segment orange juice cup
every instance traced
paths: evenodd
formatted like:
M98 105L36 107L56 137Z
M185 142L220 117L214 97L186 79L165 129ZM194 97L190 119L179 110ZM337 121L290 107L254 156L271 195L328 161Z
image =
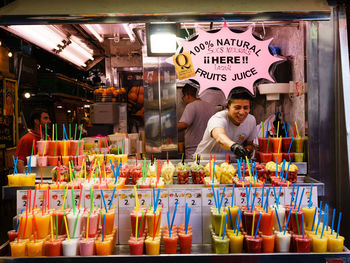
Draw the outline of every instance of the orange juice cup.
M70 157L71 156L62 156L62 164L66 166L68 166L69 165Z
M262 235L262 252L265 253L272 253L274 252L275 236L276 235Z
M39 213L35 215L35 221L38 228L37 231L37 237L38 239L42 239L46 238L49 234L50 220L50 215L46 213L47 214L42 215L42 213Z
M58 156L48 156L47 158L48 162L48 166L57 166L58 162Z
M153 238L155 239L149 238L148 237L145 241L146 249L146 255L159 255L160 251L160 239L158 238Z
M84 140L80 140L80 142L79 144L79 140L71 140L70 143L70 155L75 156L78 154L79 155L82 155L83 154L84 146ZM78 153L77 152L78 146L79 148Z
M26 242L21 240L18 242L16 241L10 242L11 254L12 257L25 257L26 255Z
M261 210L261 216L259 229L262 233L264 235L269 236L273 234L274 216L274 214L272 210L271 210L267 213Z
M113 209L111 209L106 213L104 209L102 213L103 214L102 217L103 218L104 213L105 215L105 235L110 235L112 233L114 226L114 222L115 210Z
M163 239L165 251L166 254L176 254L177 248L177 246L178 236L172 234L170 238L167 234L167 236L163 236Z
M180 253L183 254L191 254L192 238L192 232L188 232L187 234L184 232L179 232L179 237Z
M36 242L32 241L29 241L27 244L27 253L29 257L33 257L44 256L44 249L43 251L44 240L36 240Z
M230 253L242 253L243 249L243 240L244 236L240 233L238 235L234 234L229 236L230 240Z
M102 255L110 255L112 250L112 241L113 240L109 239L110 240L104 239L104 241L97 239L96 241L95 239L96 254L101 256Z
M25 239L29 239L32 234L32 219L33 219L32 215L28 215L26 218L26 213L23 213L21 216L22 220L22 224L20 226L20 238ZM24 233L24 229L25 227L25 231Z
M273 153L273 158L272 158L274 162L277 162L277 158L278 158L278 162L281 163L282 162L282 158L283 154L281 153Z
M68 156L70 152L70 145L69 141L63 140L65 141L58 141L60 152L60 154L58 155L64 156Z
M273 145L273 152L276 153L282 153L282 144L281 140L283 139L279 138L273 137L275 138L271 138L271 141Z

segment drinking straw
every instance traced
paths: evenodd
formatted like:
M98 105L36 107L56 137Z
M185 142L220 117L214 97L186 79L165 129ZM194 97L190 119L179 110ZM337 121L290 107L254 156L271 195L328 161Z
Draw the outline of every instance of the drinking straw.
M189 206L187 214L187 221L185 223L185 233L187 234L189 222L190 220L191 209Z
M89 226L89 221L91 210L89 214L88 212L87 218L86 233L86 241L88 241Z
M297 213L295 213L296 219L297 228L298 232L298 235L300 235L299 223L298 222L298 217Z
M45 140L47 140L47 124L45 124Z
M154 206L154 214L157 209L158 203L160 192L160 188L158 188L157 191L157 195Z
M117 153L119 156L119 140L117 138Z
M74 191L73 187L74 189L74 185L71 189L71 195L72 201L73 215L77 214L76 213L75 199L74 196Z
M91 186L90 191L90 214L93 209L92 206L93 208L93 190Z
M247 156L245 156L248 168L248 170L250 178L252 178L251 170Z
M301 205L304 192L305 188L303 188L299 203L298 210L297 211L299 212Z
M269 187L266 192L266 199L264 207L264 211L266 208L266 213L268 213L268 201L269 197L268 199L269 195L270 189Z
M298 196L299 190L299 186L298 184L297 188L295 200L294 207L295 210L296 208L296 207Z
M125 138L126 137L123 137L122 144L122 154L124 154Z
M285 177L284 182L286 182L288 177L289 169L291 162L291 161L288 162L287 171ZM283 177L282 180L283 182Z
M55 140L57 141L58 140L57 127L57 123L55 126Z
M292 207L292 204L294 196L295 184L296 183L293 183L292 194L290 203L290 207Z
M169 211L167 211L167 219L168 227L169 237L171 237L171 227L169 217Z
M336 209L334 207L333 211L332 220L331 234L332 236L333 232L334 222Z
M173 214L171 223L171 227L172 229L173 225L176 213L177 209L178 202L176 202L175 205L174 213Z
M82 126L81 124L80 134L79 132L78 146L76 152L76 156L78 156L78 154L80 151L81 138L82 134ZM108 152L109 150L108 146L107 144Z
M285 133L285 137L289 137L288 136L286 128L284 120L282 123L283 125L283 129Z
M230 219L231 228L233 229L233 225L232 218L230 210L230 206L228 206L228 210Z
M271 137L275 137L274 131L274 127L272 122L271 120L271 124L272 132L273 136Z
M338 239L340 224L341 220L342 212L339 212L338 224L337 229L336 239Z
M106 213L108 213L108 212L105 200L103 193L103 191L104 190L100 189L101 193L104 206Z
M277 220L280 232L282 231L282 230L279 218L276 207L274 207L275 211L275 213Z
M249 191L247 195L247 207L249 210L249 204L251 189L251 185L249 185ZM247 188L246 189L247 191Z
M40 123L40 140L42 140L42 125Z
M313 183L312 181L311 184L310 196L308 204L308 208L311 208L312 204L312 200L311 202L312 197Z
M155 221L157 213L154 214L154 218L153 231L153 240L154 240L158 227L159 223L160 219L159 221L160 215L159 215L157 220L157 224L155 224ZM157 227L154 228L155 225Z
M66 197L68 190L68 185L65 189L64 187L64 196L62 205L61 210L62 212L65 205Z
M291 140L291 142L289 146L288 153L289 155L292 145L292 144L294 137L292 137Z
M282 183L280 186L279 193L277 199L279 205L280 203L280 201L279 200L281 195Z
M299 151L301 154L302 150L301 152L302 139L302 135L300 138Z
M34 193L33 206L32 210L34 210L35 206L36 194L37 188L35 188Z
M217 200L216 199L215 192L213 184L211 185L212 189L213 195L216 208L218 208Z
M13 155L12 158L13 156L14 168L13 175L15 175L15 173L18 173L17 168L18 155L16 158L16 161Z
M279 175L280 180L282 180L283 182L284 172L285 164L286 160L284 158L282 164L281 169Z
M138 209L136 209L136 216L135 231L135 241L137 241L138 233Z
M312 228L311 231L313 231L315 222L316 215L317 213L317 209L318 209L316 205L315 210L312 224Z
M135 205L137 209L140 207L138 196L135 184L134 186L135 200Z
M256 192L257 192L257 188L255 188L253 198L251 207L251 211L249 212L252 212L254 207Z
M316 230L315 234L317 235L318 229L319 226L322 213L322 207L320 207L319 215L318 216L318 220L316 228Z
M218 211L220 215L221 208L220 203L221 203L219 199L220 195L219 194L219 190L217 190L217 194L218 204Z
M233 207L234 193L235 188L235 184L233 182L232 191L231 203L231 207Z
M241 166L240 168L241 165L239 159L236 159L237 163L238 177L240 181L241 179L241 174L240 176L241 172Z
M261 122L261 136L263 139L264 135L264 125L262 121Z
M69 141L71 138L71 123L69 123Z
M325 223L326 217L328 217L328 214L324 215L323 221L323 225L320 238L322 239L324 231L326 224ZM328 218L326 219L328 220Z
M262 214L260 213L257 226L255 233L254 239L256 239L259 228L261 217Z
M141 229L144 216L144 212L142 212L142 214L139 226L138 231L138 236L140 236L140 231Z
M238 209L236 217L235 224L234 228L233 228L232 223L232 218L230 218L231 220L231 226L233 229L234 230L234 234L235 233L237 226L238 218L240 210L241 209ZM230 208L229 206L229 208L229 211L231 217Z
M113 191L110 203L108 210L112 209L111 208L112 202L113 204L113 200L115 193L116 189L116 185L113 190Z
M282 136L280 136L280 138L278 146L278 155L280 152L281 148Z
M53 223L52 216L50 216L50 220L51 230L51 241L53 241ZM22 221L22 218L21 219ZM56 221L57 223L57 220ZM57 230L56 231L57 233Z
M264 192L265 183L263 181L262 193L261 202L262 203L260 204L262 208L263 206Z
M221 210L223 200L225 193L225 191L226 187L224 186L221 198L220 203L220 208Z
M215 160L213 163L212 179L212 184L214 184L215 170ZM218 197L219 199L219 196Z
M293 209L290 209L286 223L286 225L284 231L284 235L285 235L288 225L292 210Z
M252 226L251 232L251 236L253 236L254 232L254 228L255 214L255 209L253 212Z
M278 139L279 135L279 120L277 126L277 131L276 136Z
M304 214L302 214L302 236L304 240Z
M62 124L63 130L62 140L65 140L66 139L65 134L66 136L65 124Z
M277 209L279 207L278 202L277 196L276 193L275 187L273 184L273 190L274 194L275 202L277 206Z
M104 213L103 218L102 233L102 242L104 242L105 232L105 217L106 213L105 215Z
M224 223L224 228L222 236L222 240L224 240L225 235L226 231L226 226L228 218L228 214L226 214L225 225Z
M276 157L276 169L275 176L277 179L278 175L278 157Z
M73 239L75 237L75 233L76 229L79 216L79 213L78 213L76 218L73 231L72 236Z
M54 137L55 133L55 128L54 130L55 124L53 124L52 127L52 140L54 140L55 136Z
M254 166L256 178L256 181L258 181L258 175L256 166L256 162L254 160Z
M240 226L241 215L242 211L240 209L239 211L238 218L239 216L238 221L237 227L236 236L238 236L238 234Z
M66 230L66 231L68 242L70 242L69 230L68 227L67 222L65 214L63 217Z
M31 165L31 157L30 155L29 160L26 170L26 175L27 175L29 171L30 174L29 170Z
M266 134L265 138L268 137L268 132L269 126L269 122L267 122Z

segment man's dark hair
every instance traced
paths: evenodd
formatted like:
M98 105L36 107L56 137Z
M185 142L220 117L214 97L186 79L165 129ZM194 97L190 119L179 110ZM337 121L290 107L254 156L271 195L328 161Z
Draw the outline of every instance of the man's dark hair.
M197 89L191 85L187 83L183 86L182 91L183 95L188 95L192 97L196 98L197 94Z
M43 113L47 113L49 114L48 110L41 108L37 108L35 109L31 112L30 117L29 128L34 128L34 120L37 119L40 121L41 117L42 112Z
M238 88L234 88L231 92L227 103L229 107L229 105L234 101L232 100L240 99L252 101L253 97L252 95L246 88L242 87L236 87Z

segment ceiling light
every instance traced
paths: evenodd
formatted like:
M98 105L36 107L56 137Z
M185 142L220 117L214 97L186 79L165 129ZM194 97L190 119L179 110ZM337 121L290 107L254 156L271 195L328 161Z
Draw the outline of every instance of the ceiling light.
M146 25L147 50L148 56L169 56L173 55L176 51L176 37L178 30L178 24L174 23L151 23Z
M135 38L131 29L129 25L127 24L122 24L129 37L130 41L133 42L135 41Z
M29 92L25 92L24 95L25 98L28 99L32 96L31 95Z
M71 113L71 110L67 110L67 113Z
M62 109L64 107L60 105L57 106L58 109Z
M90 108L90 105L84 105L84 108Z
M94 29L93 25L85 24L81 26L86 29L88 31L94 36L96 37L96 38L99 42L103 42L104 40L102 36L101 38L101 35Z
M8 53L8 57L11 57L9 58L13 57L13 54L10 50Z

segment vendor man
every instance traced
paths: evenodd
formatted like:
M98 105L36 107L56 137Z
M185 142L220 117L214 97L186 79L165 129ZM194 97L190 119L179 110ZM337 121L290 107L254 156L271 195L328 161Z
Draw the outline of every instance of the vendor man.
M17 171L22 174L24 166L26 162L26 157L31 155L33 140L36 141L40 140L40 125L44 128L46 123L48 126L51 122L48 111L44 109L38 109L34 109L31 113L29 127L32 128L28 130L28 133L23 136L19 141L16 150L15 156L18 156Z
M248 90L242 87L237 87L232 91L227 104L227 109L217 113L210 118L202 139L198 146L195 154L200 154L204 153L208 154L223 153L231 151L235 154L237 158L242 157L249 156L253 150L253 140L257 137L256 120L253 115L249 114L252 97Z

